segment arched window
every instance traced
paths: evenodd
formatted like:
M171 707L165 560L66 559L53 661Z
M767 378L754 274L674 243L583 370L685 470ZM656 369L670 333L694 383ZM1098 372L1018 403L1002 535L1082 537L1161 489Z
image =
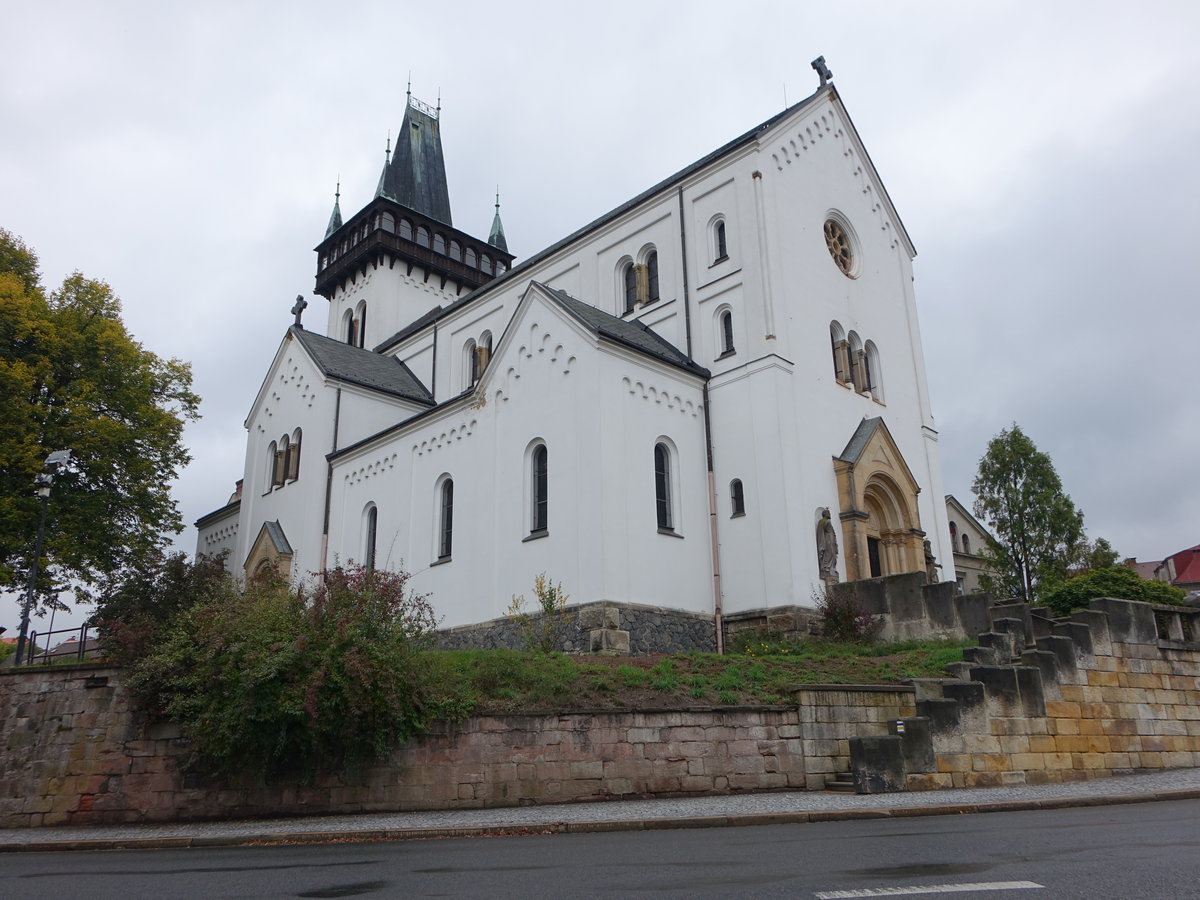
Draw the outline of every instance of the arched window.
M832 353L835 377L838 382L844 384L849 382L850 376L849 346L841 326L837 321L832 321L830 325L830 332Z
M472 387L476 384L479 373L479 369L477 347L476 343L473 339L469 339L464 346L463 351L463 359L465 383L466 388Z
M475 348L475 352L473 383L477 381L482 375L490 359L492 351L492 337L490 332L485 331L481 336Z
M636 267L630 262L623 267L622 275L624 290L624 313L628 314L634 310L638 301L638 281Z
M659 277L658 256L656 250L651 250L646 257L647 285L645 302L655 302L660 298L659 289Z
M743 484L740 479L733 479L730 485L731 507L731 517L736 517L745 515L745 504Z
M867 388L873 398L883 402L882 375L879 359L879 352L873 340L867 340L864 347L864 359Z
M463 257L462 252L462 246L460 242L455 239L451 239L449 246L449 256L453 259L461 261Z
M367 315L367 306L365 301L361 301L357 307L357 325L356 329L357 333L357 346L361 348L365 346L365 342Z
M298 427L293 433L289 447L286 465L287 473L286 477L289 482L298 479L302 440L302 431Z
M728 259L726 231L726 225L724 219L718 219L713 228L713 238L714 264L724 261Z
M357 332L352 311L347 310L343 317L343 330L345 338L345 342L349 345L356 346L357 342Z
M389 212L384 212L381 217L381 226L386 232L394 233L396 226L394 216Z
M962 536L962 549L964 554L971 554L970 545L970 540L968 535L964 533Z
M268 493L276 485L275 474L277 463L278 449L276 441L271 441L267 448L266 467L265 475L266 489L263 493Z
M363 564L366 569L374 570L376 566L377 520L377 507L372 503L367 510L365 518Z
M287 470L289 462L290 441L288 436L284 435L281 439L278 445L275 456L275 464L273 476L273 486L281 486L285 484L287 479Z
M674 531L674 520L672 500L672 491L671 454L670 449L665 443L659 442L654 448L655 489L657 525L660 530L669 532Z
M732 317L731 310L727 309L719 314L718 320L720 335L721 357L728 356L735 353Z
M487 254L481 254L480 263L480 267L483 272L487 274L494 274L494 267L492 258Z
M850 382L857 392L867 392L869 383L869 374L866 370L865 357L861 342L857 334L851 330L848 339L848 350L850 377Z
M431 237L429 229L423 225L420 225L416 231L416 243L420 246L429 248L431 245Z
M548 529L548 452L545 444L540 444L534 448L531 459L531 484L532 488L531 505L531 534L545 533Z
M465 251L464 260L466 265L472 268L477 268L477 253L473 248L467 247Z
M432 249L436 252L444 255L446 252L446 238L440 233L434 233Z
M439 494L439 510L437 544L438 550L438 560L448 560L451 556L453 539L453 480L449 477L445 477L441 484Z
M399 236L403 239L411 241L413 238L413 227L411 221L401 217L399 224Z
M958 532L956 523L953 521L949 521L949 527L950 535L952 539L952 542L957 542L957 536Z

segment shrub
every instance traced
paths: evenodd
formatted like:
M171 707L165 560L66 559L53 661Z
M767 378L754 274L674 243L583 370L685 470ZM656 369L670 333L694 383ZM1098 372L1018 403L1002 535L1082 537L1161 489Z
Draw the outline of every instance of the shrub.
M198 757L225 774L260 773L266 781L284 775L311 776L319 771L351 769L378 758L422 732L431 714L427 653L436 620L425 597L407 590L408 574L355 568L335 569L313 592L292 591L276 580L253 581L242 594L230 587L207 601L184 610L159 644L140 657L131 668L129 684L147 706L178 721Z
M823 620L823 637L836 642L870 644L878 640L884 621L865 612L852 588L837 590L826 587L815 595L816 607Z
M1143 579L1132 569L1122 566L1097 569L1085 575L1072 578L1055 586L1045 593L1041 601L1057 615L1065 615L1076 609L1087 608L1091 599L1105 597L1161 604L1176 605L1181 604L1186 596L1184 590L1159 581L1150 581Z
M534 588L535 603L533 611L525 611L525 595L514 596L506 612L507 617L514 622L524 649L547 653L559 650L572 616L565 609L569 595L564 591L561 583L554 585L543 571L535 577Z

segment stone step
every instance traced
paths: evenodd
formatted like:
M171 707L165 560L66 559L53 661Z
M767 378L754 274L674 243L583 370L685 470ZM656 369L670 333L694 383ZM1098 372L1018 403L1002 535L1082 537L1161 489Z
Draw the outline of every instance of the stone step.
M842 773L846 780L840 778L837 780L826 780L824 790L828 791L848 793L855 793L855 786L853 780L849 778L849 773Z

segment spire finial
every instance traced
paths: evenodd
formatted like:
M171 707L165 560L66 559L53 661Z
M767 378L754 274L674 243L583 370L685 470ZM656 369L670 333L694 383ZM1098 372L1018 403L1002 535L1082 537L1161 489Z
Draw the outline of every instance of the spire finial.
M500 206L499 193L499 189L497 184L496 193L496 197L495 206L496 212L498 215Z
M439 85L437 96L437 105L436 109L437 109L438 116L440 119L441 99L441 90Z
M340 172L337 176L335 191L335 203L340 201Z
M390 128L387 134L387 141L385 151L385 164L390 162Z
M407 98L411 99L411 69L408 74L408 79L407 83L406 96Z
M334 232L342 226L343 221L340 209L340 172L338 176L335 191L335 202L327 227L325 235L326 238L330 237Z

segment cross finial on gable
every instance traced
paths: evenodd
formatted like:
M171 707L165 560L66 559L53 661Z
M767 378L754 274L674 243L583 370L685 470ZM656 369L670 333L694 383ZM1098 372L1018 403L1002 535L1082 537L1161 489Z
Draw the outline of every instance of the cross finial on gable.
M818 74L820 78L820 86L825 87L832 78L832 73L826 64L825 58L821 55L811 62L811 66Z
M296 300L291 310L295 317L295 327L303 328L301 320L302 315L308 304L302 295L297 295Z

